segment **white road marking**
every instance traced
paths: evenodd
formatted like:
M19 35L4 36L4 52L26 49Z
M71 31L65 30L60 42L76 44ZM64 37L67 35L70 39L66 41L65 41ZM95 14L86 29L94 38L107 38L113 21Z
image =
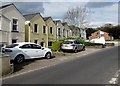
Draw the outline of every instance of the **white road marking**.
M118 78L113 78L108 82L111 84L116 84L118 80Z
M120 70L119 70L115 73L114 78L113 78L108 82L111 84L118 84L118 79L120 72Z

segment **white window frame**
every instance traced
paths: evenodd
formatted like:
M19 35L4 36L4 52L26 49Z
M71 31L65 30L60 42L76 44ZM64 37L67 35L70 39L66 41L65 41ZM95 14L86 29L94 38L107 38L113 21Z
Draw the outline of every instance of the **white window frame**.
M18 19L16 18L12 18L12 31L19 31L18 30ZM17 25L16 30L13 29L13 26L16 25L16 27ZM17 23L15 24L13 22L13 20L17 20Z

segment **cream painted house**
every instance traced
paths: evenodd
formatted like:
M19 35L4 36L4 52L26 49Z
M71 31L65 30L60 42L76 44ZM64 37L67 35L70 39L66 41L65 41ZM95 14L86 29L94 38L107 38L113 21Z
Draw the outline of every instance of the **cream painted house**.
M68 26L67 22L63 22L65 23L62 23L64 27L63 32L63 37L68 38L66 37L71 37L72 35L72 30L70 30L69 25Z
M24 41L25 33L24 28L25 24L25 20L22 14L16 7L14 4L7 4L9 5L5 5L1 7L0 8L0 27L1 25L0 30L0 38L1 36L0 41L0 43L10 44L18 42L20 42Z
M53 22L56 24L56 39L59 40L62 38L63 38L63 31L64 27L61 21L60 20L57 20Z
M53 42L56 41L56 26L52 18L50 17L44 17L44 22L45 20L48 30L48 46L51 47Z
M40 13L32 13L34 14L30 14L24 15L24 16L26 20L25 25L25 41L27 42L31 42L39 44L44 47L48 47L48 32L45 21L44 22L42 15L41 17Z
M80 36L80 28L73 25L69 26L69 27L72 32L72 36Z

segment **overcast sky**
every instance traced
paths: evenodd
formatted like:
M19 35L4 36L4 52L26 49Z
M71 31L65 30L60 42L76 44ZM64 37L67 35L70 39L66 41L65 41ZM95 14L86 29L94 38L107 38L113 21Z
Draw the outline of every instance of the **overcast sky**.
M78 6L84 7L85 6L93 12L88 19L90 21L90 25L94 27L97 27L103 25L107 23L111 23L116 25L118 22L118 1L120 0L103 0L105 1L101 0L59 0L61 1L53 0L35 0L30 2L29 0L24 0L26 2L22 2L24 1L20 0L19 1L18 3L17 0L4 0L4 2L2 1L2 4L6 4L7 3L3 3L5 2L9 3L13 2L20 11L24 14L34 13L38 12L41 13L42 16L50 16L54 19L61 19L61 21L66 11L70 8Z

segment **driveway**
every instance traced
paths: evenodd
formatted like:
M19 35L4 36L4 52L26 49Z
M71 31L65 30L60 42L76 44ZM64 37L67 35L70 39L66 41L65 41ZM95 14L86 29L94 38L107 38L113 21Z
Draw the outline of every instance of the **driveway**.
M79 58L83 58L84 56L89 55L93 53L100 52L101 50L108 49L106 48L98 48L100 49L96 48L86 48L86 50L85 51L81 51L77 53L65 53L65 56L59 55L57 55L51 59L43 59L45 58L42 59L28 60L26 62L19 64L15 64L14 67L14 73L3 77L6 78L16 76L22 74L23 74L37 70L45 68L52 66L54 66L58 64L62 63L66 61L68 61Z

